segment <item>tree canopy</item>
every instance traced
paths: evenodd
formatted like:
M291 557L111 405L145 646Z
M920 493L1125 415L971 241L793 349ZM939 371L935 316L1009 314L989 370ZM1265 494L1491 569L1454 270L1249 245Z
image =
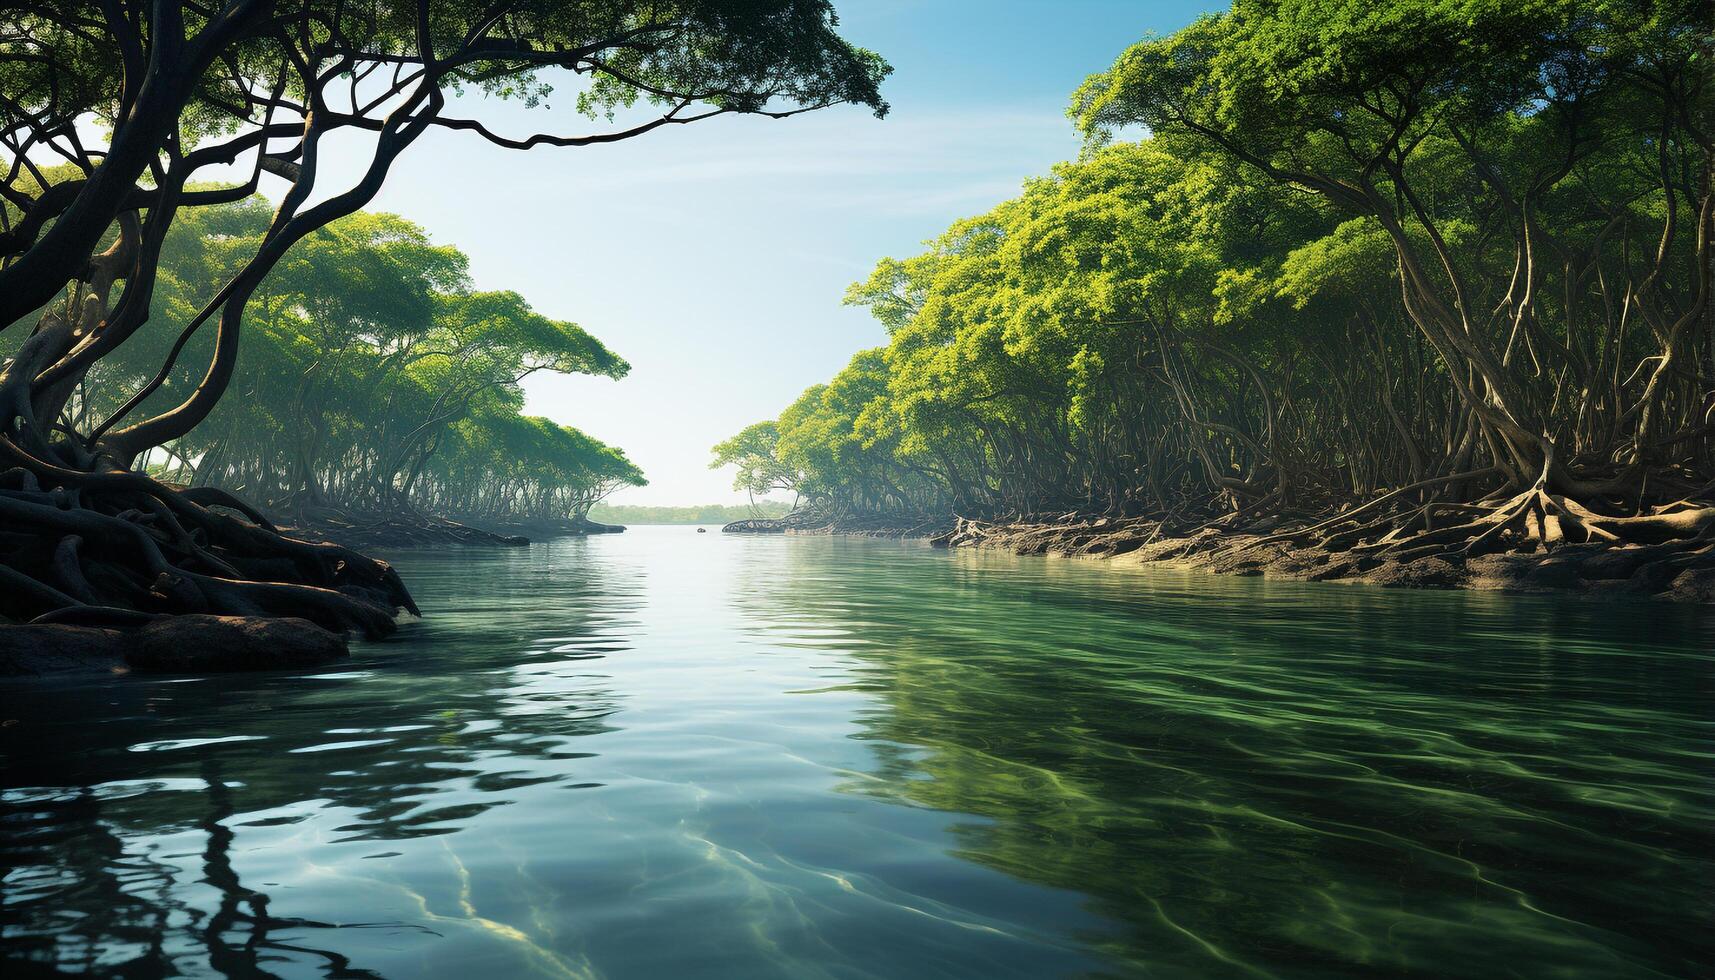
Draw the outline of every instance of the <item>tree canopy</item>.
M421 228L392 214L359 213L310 235L261 284L253 301L252 332L239 358L234 384L243 397L225 400L202 425L147 456L158 473L176 482L241 491L271 512L312 517L317 507L382 513L404 509L483 520L580 518L591 503L620 485L644 482L621 451L544 419L523 417L522 380L540 371L624 377L630 366L578 325L545 317L514 292L475 290L459 250L434 244ZM166 242L157 301L168 318L196 300L195 284L225 275L251 248L267 222L265 204L249 201L188 214ZM116 395L139 386L165 356L158 338L140 338L100 364L84 399L72 400L72 418L111 413ZM170 404L196 385L195 372L181 365L151 398ZM184 362L199 362L209 342L200 337L189 344Z
M1316 0L1241 0L1171 36L1143 40L1075 93L1070 112L1089 139L1085 156L1027 184L1021 196L953 226L917 257L884 260L847 298L873 311L889 338L764 426L774 447L743 437L717 448L717 462L740 462L740 482L791 484L836 510L947 511L984 518L1070 512L1153 516L1188 532L1214 519L1272 521L1335 510L1382 494L1411 504L1404 518L1370 533L1419 531L1484 547L1512 534L1547 541L1695 534L1715 512L1695 502L1715 488L1715 318L1711 318L1712 138L1707 12L1697 4L1388 2L1360 6Z
M415 608L390 568L347 551L284 540L238 497L209 485L186 494L135 471L141 461L218 437L207 425L244 375L241 338L259 331L297 371L297 389L271 404L310 403L325 391L369 396L393 414L357 470L290 482L312 496L331 482L351 482L378 499L430 484L428 449L475 412L508 417L495 400L530 370L617 370L620 365L577 329L531 314L516 297L441 288L405 297L422 308L394 304L417 278L459 277L458 262L378 219L358 219L345 233L398 246L337 271L373 285L333 300L306 284L292 301L270 303L264 284L297 246L363 209L383 187L396 160L430 129L456 130L512 150L608 143L734 113L783 117L849 102L886 112L877 87L889 68L874 54L844 42L828 0L677 0L673 2L424 0L415 4L242 0L212 7L171 0L115 0L96 5L49 0L0 10L0 331L27 332L0 373L0 475L13 493L0 512L11 543L0 576L14 588L17 614L114 615L90 607L306 615L339 629L391 630L393 607ZM470 90L532 106L547 104L562 84L589 128L574 132L500 133L451 97ZM340 444L339 422L289 413L262 418L247 404L226 419L297 458L301 471ZM274 206L206 218L236 224L205 242L170 233L208 208L243 204L266 180L284 183ZM333 187L320 155L329 137L355 135L363 148L352 183ZM171 247L202 266L169 283L160 276ZM331 266L304 255L299 274L331 274ZM248 525L208 511L212 503L247 515ZM111 543L98 558L79 550L97 536ZM226 166L249 176L216 184ZM246 315L260 311L264 326L247 331ZM377 375L353 365L377 357ZM479 192L485 175L461 177ZM365 393L356 378L379 378Z

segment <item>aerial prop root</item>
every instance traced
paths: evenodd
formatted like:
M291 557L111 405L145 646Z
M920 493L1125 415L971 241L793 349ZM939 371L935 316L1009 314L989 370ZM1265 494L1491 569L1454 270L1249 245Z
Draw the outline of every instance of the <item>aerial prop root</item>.
M5 585L4 614L15 620L105 624L163 614L186 613L303 618L337 632L356 631L367 637L381 637L395 629L395 611L420 612L392 566L337 545L288 538L231 494L209 488L177 488L125 469L84 472L41 461L0 435L0 455L16 465L0 474L0 585ZM248 521L215 510L215 506L239 513Z
M1628 517L1600 513L1573 497L1550 489L1546 478L1509 497L1498 492L1472 503L1431 500L1416 505L1406 504L1406 494L1494 476L1498 471L1490 469L1425 480L1403 487L1310 526L1232 543L1229 550L1237 555L1266 546L1283 544L1331 553L1350 553L1362 557L1406 562L1431 557L1457 562L1498 552L1549 552L1566 545L1593 544L1646 549L1661 555L1715 552L1715 503L1684 498Z

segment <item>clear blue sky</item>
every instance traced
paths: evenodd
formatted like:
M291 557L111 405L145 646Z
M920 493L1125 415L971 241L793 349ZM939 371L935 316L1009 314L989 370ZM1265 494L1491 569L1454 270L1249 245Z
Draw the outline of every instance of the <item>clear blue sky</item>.
M1076 154L1079 143L1063 113L1070 91L1148 31L1171 32L1208 7L1196 3L1107 0L847 0L837 3L846 37L883 54L896 68L884 91L894 109L885 121L846 107L781 121L726 117L609 146L509 152L462 133L432 132L407 153L372 208L402 213L467 253L480 288L517 290L547 315L579 322L631 362L632 374L622 381L557 376L530 380L528 409L624 447L652 480L650 487L619 493L615 502L654 504L738 502L729 473L708 470L709 446L751 422L774 416L807 386L828 379L859 349L883 342L883 330L862 311L840 306L844 289L886 255L907 256L957 218L975 214L1016 193L1022 180ZM503 132L580 129L571 112L500 105L480 109Z

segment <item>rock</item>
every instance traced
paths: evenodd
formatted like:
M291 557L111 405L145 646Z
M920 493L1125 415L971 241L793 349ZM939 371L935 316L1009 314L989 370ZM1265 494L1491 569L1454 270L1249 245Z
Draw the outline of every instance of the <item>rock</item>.
M696 528L696 533L702 534L707 533L707 528L701 527Z
M135 635L115 629L58 624L0 626L0 676L38 676L84 672L123 672L127 669L126 654L135 648Z
M1528 569L1523 578L1523 582L1532 587L1553 590L1570 590L1581 586L1580 566L1571 560L1551 558L1542 560Z
M1681 573L1679 566L1671 560L1658 558L1652 561L1647 561L1634 570L1629 578L1624 584L1625 590L1639 594L1654 594L1667 592L1674 588L1672 584Z
M1329 581L1356 576L1364 571L1367 565L1373 564L1370 560L1348 553L1335 553L1328 556L1326 561L1320 565L1308 569L1303 573L1306 581ZM1375 572L1378 576L1388 574L1378 568ZM1379 578L1374 580L1381 584L1388 584ZM1393 562L1394 568L1403 567Z
M1204 567L1213 572L1222 574L1261 575L1268 562L1267 557L1246 552L1229 552L1216 555L1205 562Z
M1315 575L1329 563L1330 557L1327 553L1314 549L1291 550L1280 544L1265 546L1271 556L1268 565L1269 572L1286 578L1309 579Z
M350 656L345 638L303 619L194 615L162 617L136 631L136 646L125 658L131 667L140 672L165 673L206 673L301 668L321 665Z
M1551 554L1551 560L1575 565L1579 585L1586 585L1593 580L1626 579L1648 556L1643 549L1625 546L1615 546L1598 542L1583 544L1568 544L1557 547Z
M1470 558L1465 566L1475 587L1513 591L1522 588L1524 580L1533 566L1532 562L1517 554L1496 553Z
M1678 575L1663 594L1665 598L1686 602L1715 603L1715 567L1704 567L1687 569Z
M1365 581L1388 587L1429 588L1451 588L1460 585L1465 577L1459 569L1446 560L1434 557L1426 557L1407 562L1385 562L1365 574Z

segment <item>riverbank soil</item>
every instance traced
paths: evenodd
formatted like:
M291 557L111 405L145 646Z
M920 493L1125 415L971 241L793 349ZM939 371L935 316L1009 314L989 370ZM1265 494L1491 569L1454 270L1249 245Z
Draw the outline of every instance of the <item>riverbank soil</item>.
M1019 554L1110 559L1123 564L1160 566L1307 581L1351 581L1393 587L1465 588L1528 592L1566 591L1599 595L1636 596L1695 603L1715 603L1715 530L1705 522L1686 537L1674 536L1674 515L1657 515L1646 541L1592 540L1550 546L1539 542L1544 514L1527 510L1506 521L1496 521L1473 534L1445 535L1432 530L1405 537L1385 524L1370 525L1358 508L1322 521L1293 528L1228 529L1214 524L1188 532L1170 533L1164 521L1069 517L1049 522L996 523L959 519L952 530L931 539L939 546L996 548ZM1638 518L1591 519L1591 527L1600 531L1602 521L1634 521Z

